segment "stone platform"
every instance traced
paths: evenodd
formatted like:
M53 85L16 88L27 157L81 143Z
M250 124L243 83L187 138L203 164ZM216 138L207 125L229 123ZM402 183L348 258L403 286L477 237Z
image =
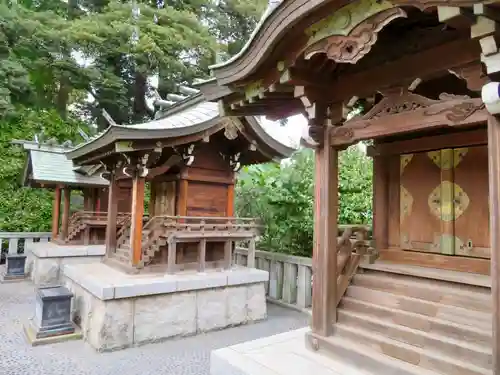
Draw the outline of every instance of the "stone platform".
M292 331L212 351L210 361L210 375L302 375L306 374L323 375L374 375L372 373L345 362L340 359L334 359L307 349L305 343L305 336L309 329L308 327Z
M185 272L173 275L155 274L130 275L113 268L103 263L95 264L65 265L63 282L74 295L72 310L74 321L80 326L86 341L98 351L110 351L176 337L187 336L266 319L267 313L264 282L268 280L268 271L238 267L226 271L210 270L205 273Z
M26 253L27 257L26 264L26 274L29 274L31 279L35 285L40 286L55 284L61 281L62 267L68 264L99 263L105 254L105 245L61 245L50 242L39 242L27 245Z

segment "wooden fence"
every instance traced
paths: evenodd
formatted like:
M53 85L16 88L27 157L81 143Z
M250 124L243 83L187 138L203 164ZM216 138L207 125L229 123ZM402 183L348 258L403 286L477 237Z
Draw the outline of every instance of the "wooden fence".
M6 253L13 254L24 253L27 244L35 242L46 242L50 241L51 236L51 232L0 232L0 253L4 254Z
M312 258L294 256L278 253L255 250L255 264L256 268L268 271L270 276L268 281L265 285L267 297L269 301L276 303L302 311L306 311L311 308L312 300ZM235 264L243 266L247 266L247 258L248 250L243 248L236 248L233 255Z

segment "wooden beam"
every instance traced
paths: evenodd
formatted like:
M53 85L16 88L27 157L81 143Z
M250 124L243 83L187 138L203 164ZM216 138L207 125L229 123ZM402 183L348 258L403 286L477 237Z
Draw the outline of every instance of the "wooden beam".
M114 172L111 173L108 191L107 223L106 230L106 237L105 239L106 251L109 256L112 253L116 250L117 232L117 225L116 227L118 204L118 198L119 190L118 181Z
M429 136L399 141L379 143L375 146L371 146L367 148L367 155L374 157L378 155L398 155L406 153L426 152L443 148L450 148L469 147L487 144L487 133L486 128L471 130L448 134L437 135L429 137Z
M338 226L337 222L338 212L338 151L331 146L327 131L325 131L325 138L322 146L316 149L315 154L315 201L314 224L313 271L314 277L312 303L312 315L311 328L313 333L325 337L332 335L333 325L336 321L337 263L337 240Z
M132 265L137 265L140 261L142 257L142 234L144 210L144 200L145 178L140 176L138 173L133 179L132 191L131 226L130 246L132 253Z
M438 6L438 16L439 22L446 23L454 28L459 29L469 29L471 25L473 25L475 21L475 17L470 10L460 7L442 6Z
M342 126L331 128L332 145L340 145L351 144L361 140L372 139L392 135L432 129L443 127L465 127L486 122L487 117L487 113L480 98L473 99L457 99L442 101L430 106L415 110L369 119L355 119L347 122Z
M52 239L56 239L59 233L60 210L61 198L61 189L59 185L55 187L53 204L52 223Z
M389 158L386 156L376 156L373 160L373 230L376 249L386 249L389 245L389 213L388 209L389 203Z
M468 39L461 39L414 54L410 55L406 55L401 58L378 66L371 69L367 69L355 74L345 74L330 86L329 92L324 92L324 97L328 98L330 102L335 102L350 98L356 95L360 97L368 96L383 88L396 85L404 80L412 80L418 78L424 79L430 76L446 71L451 68L471 62L476 61L480 58L481 50L479 45L476 41Z
M63 211L61 227L61 235L62 239L66 239L68 235L69 222L70 208L70 195L71 189L67 186L65 186L63 190L64 192Z
M488 151L489 171L490 229L491 259L491 290L493 305L492 318L493 338L492 342L493 364L493 375L500 375L500 120L491 114L488 118Z

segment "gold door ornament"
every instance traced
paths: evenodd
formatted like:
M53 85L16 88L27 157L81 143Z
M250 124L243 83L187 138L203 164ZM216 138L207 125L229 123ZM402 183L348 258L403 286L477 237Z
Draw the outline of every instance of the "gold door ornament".
M428 199L428 204L431 211L434 215L442 220L447 222L455 220L462 215L470 204L470 200L465 191L458 185L449 181L444 181L432 191Z

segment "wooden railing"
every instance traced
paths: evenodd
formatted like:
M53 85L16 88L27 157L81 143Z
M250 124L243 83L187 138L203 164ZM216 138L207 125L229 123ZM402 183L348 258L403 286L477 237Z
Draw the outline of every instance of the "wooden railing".
M312 259L307 257L294 256L281 253L255 250L255 264L256 268L269 271L269 280L265 285L268 300L295 309L305 311L311 308L312 302L312 292L313 278ZM369 236L370 228L363 226L339 226L338 249L338 286L339 294L337 304L345 292L353 275L356 271L362 256L372 251ZM248 249L237 247L233 255L233 263L242 266L247 266Z
M0 251L3 255L7 253L12 254L24 253L26 250L28 245L35 242L48 242L51 238L51 232L0 232Z
M200 217L178 216L166 216L155 216L145 224L143 228L142 251L142 259L138 267L141 268L149 264L152 260L155 254L163 243L166 233L185 231L186 232L206 232L225 231L227 232L254 231L256 235L261 227L258 223L257 219L251 218L221 217Z

